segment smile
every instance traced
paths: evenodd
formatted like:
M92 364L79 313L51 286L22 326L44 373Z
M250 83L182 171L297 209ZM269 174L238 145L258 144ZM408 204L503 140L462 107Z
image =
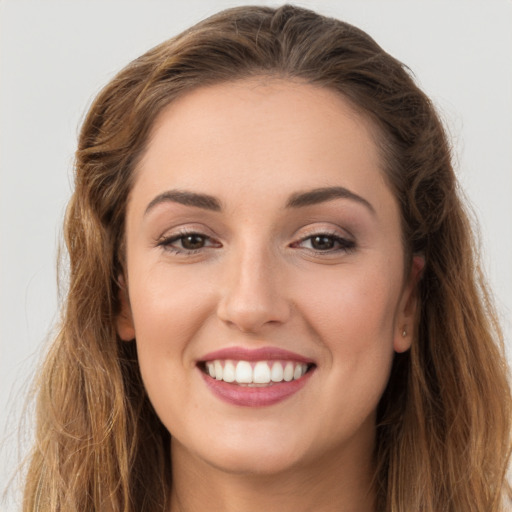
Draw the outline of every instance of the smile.
M260 361L254 362L244 361L218 360L205 362L204 368L211 378L229 383L234 383L239 385L254 386L259 386L272 385L276 383L287 382L299 379L306 374L310 365L305 363L288 361Z
M222 349L206 355L197 363L197 367L200 371L201 375L209 390L218 398L232 405L248 407L256 407L269 406L282 401L292 396L305 386L316 368L316 364L302 356L279 348L267 347L251 350L239 347Z

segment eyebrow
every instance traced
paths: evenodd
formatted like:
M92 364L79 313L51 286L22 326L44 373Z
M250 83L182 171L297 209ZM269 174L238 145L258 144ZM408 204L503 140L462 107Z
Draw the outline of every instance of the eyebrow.
M346 188L337 186L335 187L329 187L319 188L300 193L293 194L289 199L286 205L287 208L299 208L318 204L336 199L349 199L357 202L365 206L372 214L376 213L374 208L370 202Z
M344 187L326 187L314 189L309 191L296 193L290 196L286 204L286 208L298 208L310 206L337 199L349 199L357 202L365 206L371 213L375 214L375 209L367 200ZM216 197L206 194L180 190L169 190L155 197L148 205L145 211L145 215L156 206L162 203L171 202L204 209L217 212L222 210L221 203Z
M221 211L221 206L219 200L210 195L178 190L170 190L158 195L150 202L145 211L145 215L149 213L149 211L159 204L167 202L173 202L188 206L196 207L213 211Z

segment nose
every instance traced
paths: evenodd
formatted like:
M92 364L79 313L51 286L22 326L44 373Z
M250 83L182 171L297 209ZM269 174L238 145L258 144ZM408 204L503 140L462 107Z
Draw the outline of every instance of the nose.
M218 305L217 315L222 321L231 327L245 333L257 333L266 327L285 323L290 318L291 308L291 303L286 297L283 285L283 272L279 267L278 258L265 249L259 250L254 247L245 247L247 248L226 261L226 268L223 285L221 285L222 293Z

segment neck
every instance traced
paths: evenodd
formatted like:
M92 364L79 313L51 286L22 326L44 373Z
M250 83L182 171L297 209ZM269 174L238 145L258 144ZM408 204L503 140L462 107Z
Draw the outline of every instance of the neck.
M173 483L171 498L171 512L202 512L206 510L221 510L225 512L259 512L263 510L278 510L282 512L304 512L314 510L318 512L374 512L375 495L372 489L373 465L371 453L364 459L354 459L354 454L343 453L334 458L329 454L325 457L312 463L270 474L232 473L216 467L192 455L173 439L172 447Z

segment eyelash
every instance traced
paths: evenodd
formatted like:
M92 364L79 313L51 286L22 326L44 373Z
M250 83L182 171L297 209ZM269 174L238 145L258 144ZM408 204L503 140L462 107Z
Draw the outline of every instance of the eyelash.
M223 245L218 242L212 242L212 238L202 233L194 231L184 231L168 237L166 237L159 241L157 245L165 250L174 254L178 254L186 256L191 256L196 254L205 249L212 248L218 248ZM342 252L349 253L356 249L356 243L353 241L328 232L319 232L307 236L289 245L293 248L301 248L302 244L307 241L311 241L316 238L330 239L333 245L337 245L337 248L329 248L324 250L313 247L306 249L318 255L324 255ZM173 244L180 241L183 245L183 240L188 237L196 237L202 239L204 244L210 242L210 245L204 245L196 249L191 249L175 247Z
M205 248L214 247L221 247L221 244L217 242L209 246L204 246L197 249L187 249L183 247L179 248L172 245L180 240L182 244L185 238L190 237L195 237L203 239L203 242L212 241L212 238L202 233L194 231L183 231L168 237L166 237L159 241L157 245L161 247L165 250L175 254L179 254L187 256L196 254Z
M291 247L298 247L305 242L309 240L311 244L313 239L318 238L328 239L332 241L333 245L337 245L337 248L332 248L323 250L312 247L308 249L316 254L323 255L342 252L349 253L356 249L356 243L353 241L333 233L325 232L318 232L307 236L298 241L291 244Z

